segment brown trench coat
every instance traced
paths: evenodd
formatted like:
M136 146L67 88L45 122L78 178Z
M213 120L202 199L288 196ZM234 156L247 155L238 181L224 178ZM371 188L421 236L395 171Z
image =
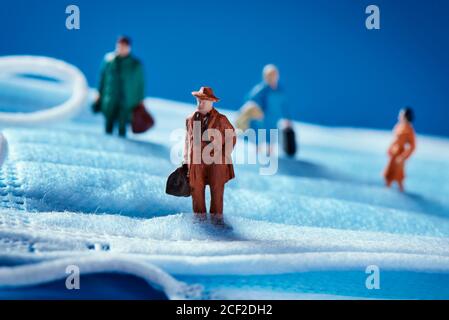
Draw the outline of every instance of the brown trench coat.
M236 137L234 128L225 115L221 114L214 108L208 115L207 128L202 125L204 116L196 112L186 119L186 134L184 150L184 163L188 164L189 172L189 180L192 193L193 209L195 213L206 213L204 193L205 193L205 186L209 184L211 191L211 202L210 213L219 214L223 214L223 200L224 186L227 182L235 177L231 154L236 143ZM221 136L221 141L215 141L213 134L210 137L210 141L199 141L201 138L201 133L195 133L195 122L197 122L197 126L201 127L201 132L203 132L207 129L215 129ZM205 163L202 154L204 150L208 145L211 151L209 154L220 160ZM219 151L218 156L213 152ZM211 143L215 145L213 149ZM215 144L220 143L220 145Z
M415 133L412 125L408 123L399 123L395 126L394 131L395 139L388 150L388 154L390 158L387 166L384 171L384 177L387 184L390 185L394 181L402 183L405 177L404 169L405 161L411 156L414 151L416 146L416 142ZM398 162L398 159L403 160Z

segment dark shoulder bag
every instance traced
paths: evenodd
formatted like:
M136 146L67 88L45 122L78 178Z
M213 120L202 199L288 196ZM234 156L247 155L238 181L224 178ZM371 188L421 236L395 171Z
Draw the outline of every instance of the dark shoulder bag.
M132 118L132 122L131 124L133 133L143 133L147 131L153 127L154 125L154 119L151 115L146 109L144 103L140 103L133 111Z

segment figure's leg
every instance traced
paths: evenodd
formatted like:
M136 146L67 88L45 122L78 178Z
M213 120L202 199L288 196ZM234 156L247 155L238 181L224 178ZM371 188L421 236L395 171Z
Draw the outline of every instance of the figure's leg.
M269 127L265 130L267 130L266 135L266 142L265 149L266 147L265 154L268 158L271 154L272 143L271 139L270 128L272 127Z
M266 150L266 156L269 157L273 154L273 146L270 142L268 145L267 143Z
M201 220L206 220L206 215L207 209L206 211L205 194L205 186L204 184L202 185L196 185L191 189L192 197L192 202L193 212L195 213L195 217Z
M257 151L258 153L260 150L260 137L258 136L259 132L258 130L262 128L262 123L260 120L252 119L249 123L249 129L253 130L255 133L255 140L251 141L252 142L256 145ZM247 139L250 141L250 138Z
M397 175L397 181L399 188L400 191L403 192L404 192L404 181L405 177L404 168L404 162L400 162L402 163L398 164Z
M383 174L386 186L389 188L391 187L395 179L396 173L396 163L394 158L393 157L389 157L391 158L389 159L386 167Z
M211 204L210 209L211 219L213 223L218 224L223 223L223 205L224 189L224 185L225 184L221 183L210 184L211 198Z
M119 136L124 137L126 137L127 129L128 116L126 112L122 109L121 110L121 111L119 119Z
M120 111L119 106L114 106L111 113L106 116L106 126L105 130L107 134L111 134L113 133L115 124L118 120L120 115Z
M107 116L106 119L105 126L105 130L106 134L111 135L112 135L114 126L114 120L112 116Z
M396 183L398 183L399 189L402 193L403 192L405 191L403 182L404 181L400 180Z

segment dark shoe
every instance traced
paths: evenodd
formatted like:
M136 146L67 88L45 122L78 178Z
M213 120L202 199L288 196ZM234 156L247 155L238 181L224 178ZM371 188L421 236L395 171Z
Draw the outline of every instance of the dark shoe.
M211 215L211 224L220 229L229 231L234 229L230 226L231 225L226 224L224 220L222 215Z
M202 223L206 221L207 221L207 217L206 214L194 214L193 219L194 223Z
M105 128L105 133L109 135L112 135L114 130L113 131L114 127L114 122L108 119L106 119Z
M212 224L217 225L224 224L224 222L223 215L221 214L212 214L211 212L210 217Z

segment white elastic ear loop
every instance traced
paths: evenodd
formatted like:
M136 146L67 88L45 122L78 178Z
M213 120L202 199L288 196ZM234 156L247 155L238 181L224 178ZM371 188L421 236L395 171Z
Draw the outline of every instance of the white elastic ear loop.
M71 96L62 104L55 106L50 106L45 109L33 112L26 113L0 112L0 125L12 126L17 125L29 126L46 124L67 119L79 112L87 100L88 94L88 86L87 81L83 73L76 67L65 62L51 58L34 56L7 56L5 57L0 57L0 73L13 74L23 74L40 76L53 78L70 84L72 88Z
M0 133L0 169L1 167L5 161L8 155L8 144L6 139L2 133Z

